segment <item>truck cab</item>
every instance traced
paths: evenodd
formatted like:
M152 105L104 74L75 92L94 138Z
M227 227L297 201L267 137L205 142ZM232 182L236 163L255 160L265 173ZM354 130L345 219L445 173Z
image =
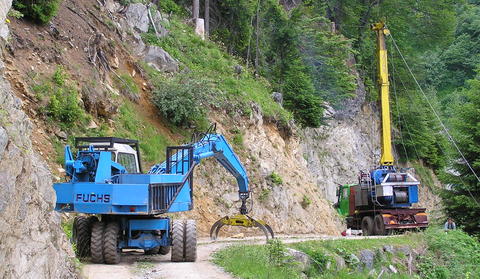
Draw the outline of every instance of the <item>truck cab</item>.
M335 208L336 206L338 212L342 215L347 216L349 215L349 210L350 206L349 205L350 189L352 185L340 185L337 189L337 197L338 199L336 204L335 202Z

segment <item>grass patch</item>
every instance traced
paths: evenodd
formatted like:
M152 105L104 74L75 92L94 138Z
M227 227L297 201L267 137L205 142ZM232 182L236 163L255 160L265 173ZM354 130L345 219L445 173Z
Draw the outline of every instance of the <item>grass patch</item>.
M284 257L280 250L272 250L271 245L261 245L263 246L239 244L230 246L226 249L222 249L214 255L213 261L214 263L224 267L226 271L233 273L236 277L245 278L301 278L301 270L294 265L285 264L283 261Z
M383 278L475 278L476 274L480 274L480 244L476 238L469 236L460 230L444 232L444 230L432 227L423 232L393 237L377 239L357 238L345 238L332 240L310 241L288 244L287 246L307 254L317 262L308 270L303 272L310 278L377 278L382 269L391 265L396 267L399 273L384 273ZM241 278L301 278L301 272L295 264L286 265L289 259L280 252L284 247L280 244L281 248L276 248L271 245L240 245L230 246L218 252L214 257L214 263L222 266L228 271ZM369 249L374 255L373 271L367 269L354 255L361 259L360 251ZM409 275L407 264L409 257L405 253L395 249L407 246L413 251L420 251L420 254L413 253L413 274ZM341 257L346 265L343 269L337 270L336 263ZM394 249L393 253L383 251L384 245L391 245Z

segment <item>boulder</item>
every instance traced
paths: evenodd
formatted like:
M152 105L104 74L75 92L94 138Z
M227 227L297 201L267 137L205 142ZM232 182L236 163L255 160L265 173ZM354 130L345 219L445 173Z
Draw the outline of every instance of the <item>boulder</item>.
M282 93L277 92L273 92L273 94L271 96L275 102L277 102L280 106L281 107L283 108L283 97Z
M127 22L131 28L135 29L140 32L144 33L148 32L149 24L150 24L150 20L148 15L147 6L137 3L135 4L130 4L128 8L128 10L125 15Z
M392 245L385 245L384 244L383 249L386 253L389 253L394 254L394 249Z
M251 114L250 115L250 122L251 124L260 126L263 125L263 119L261 106L257 103L253 101L250 101Z
M406 256L408 256L412 254L412 252L411 248L407 245L408 246L403 246L398 248L394 248L395 255L396 254L398 254L400 252Z
M374 254L369 250L363 250L361 251L360 252L360 259L367 269L371 270L373 268L374 258Z
M128 9L125 15L127 25L127 29L136 31L142 33L148 32L149 27L151 23L148 13L148 9L149 7L139 3L134 4L130 4ZM162 37L168 34L168 32L162 23L163 19L159 11L152 12L152 17L159 36Z
M143 59L145 63L153 67L159 71L172 73L178 71L179 67L178 63L164 50L160 47L154 46L148 46L146 53Z
M293 257L292 261L293 260L299 262L302 271L306 271L310 269L312 260L310 256L305 253L302 252L294 249L286 248L286 252L287 252L289 256Z

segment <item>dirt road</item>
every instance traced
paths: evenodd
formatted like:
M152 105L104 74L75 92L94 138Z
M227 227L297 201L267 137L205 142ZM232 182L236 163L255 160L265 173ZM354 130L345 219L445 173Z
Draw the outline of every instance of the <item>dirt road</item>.
M144 255L142 250L131 250L124 252L121 263L117 265L110 265L85 263L84 269L84 275L89 279L154 279L161 278L170 279L177 278L200 279L229 279L233 277L210 262L212 254L219 249L228 245L241 242L251 244L256 243L260 244L265 242L265 239L261 237L249 237L242 239L227 238L213 243L209 238L202 238L198 239L197 254L197 261L186 263L170 262L170 254L150 256L151 255ZM285 243L318 239L333 238L326 236L303 236L299 237L276 236Z

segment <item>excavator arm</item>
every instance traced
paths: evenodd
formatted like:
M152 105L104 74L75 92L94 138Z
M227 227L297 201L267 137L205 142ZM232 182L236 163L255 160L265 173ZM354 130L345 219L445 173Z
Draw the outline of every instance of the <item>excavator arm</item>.
M236 178L239 191L239 196L242 201L242 207L240 208L241 214L247 214L246 201L249 197L250 192L248 186L248 178L245 169L231 147L227 142L223 135L213 134L205 134L201 140L193 144L193 159L197 165L203 158L213 157L231 174Z
M215 222L210 231L210 236L213 240L217 239L220 229L226 225L232 226L257 227L261 229L265 234L268 242L269 236L274 239L274 233L270 226L261 220L252 217L248 215L249 211L247 208L246 202L250 195L250 191L248 185L248 178L245 169L233 150L226 140L224 136L216 133L216 124L213 124L206 133L196 134L192 135L192 142L186 145L191 147L191 151L180 154L176 153L171 157L176 157L168 161L177 162L170 166L166 163L159 165L154 165L148 173L175 173L178 169L183 168L182 163L191 155L195 166L200 163L202 159L213 157L237 180L239 197L242 202L240 209L240 213L234 216L226 216Z

